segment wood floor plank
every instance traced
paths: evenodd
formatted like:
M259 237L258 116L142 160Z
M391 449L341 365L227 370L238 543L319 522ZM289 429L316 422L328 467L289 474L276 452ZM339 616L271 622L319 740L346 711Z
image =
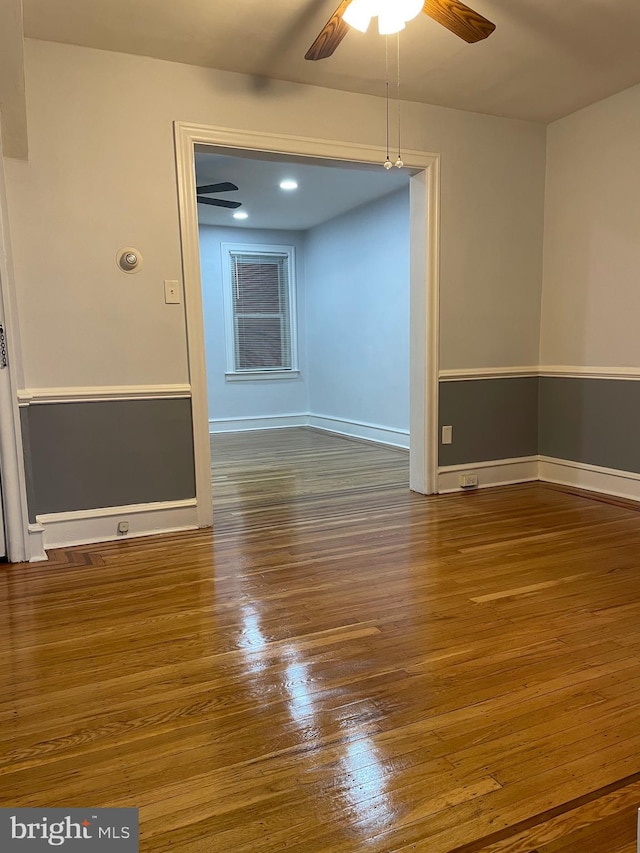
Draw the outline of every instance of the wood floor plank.
M408 491L408 454L303 428L216 436L212 440L214 529L54 550L48 563L0 568L0 806L128 805L140 808L142 850L152 853L276 853L630 853L635 850L635 811L640 800L640 518L636 505L539 484L427 498Z

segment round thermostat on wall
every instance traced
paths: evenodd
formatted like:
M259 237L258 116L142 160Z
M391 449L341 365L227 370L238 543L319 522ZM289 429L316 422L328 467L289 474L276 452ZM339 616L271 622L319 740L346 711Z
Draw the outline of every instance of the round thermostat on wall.
M117 260L117 264L120 270L126 273L136 273L142 268L143 260L141 253L136 249L132 247L124 247L118 251L116 256Z

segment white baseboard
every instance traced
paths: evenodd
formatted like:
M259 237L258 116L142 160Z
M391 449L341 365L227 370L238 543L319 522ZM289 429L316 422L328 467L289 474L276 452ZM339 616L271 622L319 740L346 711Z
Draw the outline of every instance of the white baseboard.
M537 456L517 458L439 467L437 478L437 494L443 494L461 491L469 491L503 485L509 485L539 480L539 462ZM478 486L473 489L463 489L458 482L462 473L476 474L478 478Z
M409 448L409 431L398 430L374 424L308 413L294 413L278 416L227 418L209 419L209 434L305 426L309 426L323 431L407 449Z
M308 425L308 415L304 413L294 413L284 415L274 416L209 419L209 434L258 430L304 426Z
M636 501L640 502L640 473L623 471L582 463L543 456L533 456L520 458L442 467L438 468L438 494L469 490L460 488L459 479L461 473L475 473L478 477L478 488L488 488L493 486L508 485L538 480Z
M544 481L637 501L640 501L640 473L622 471L593 465L543 456L539 456L539 463L540 479Z
M68 512L42 514L36 517L37 525L30 525L36 535L36 528L40 527L42 544L45 549L121 539L127 539L156 534L194 529L198 528L197 515L197 503L194 499L160 502ZM128 521L130 531L124 535L118 534L117 528L120 521Z
M308 418L308 426L324 431L401 448L409 449L409 431L388 428L369 423L336 418L322 415L310 414Z
M28 551L27 560L30 562L46 561L48 559L44 545L44 528L39 523L30 523L28 526Z

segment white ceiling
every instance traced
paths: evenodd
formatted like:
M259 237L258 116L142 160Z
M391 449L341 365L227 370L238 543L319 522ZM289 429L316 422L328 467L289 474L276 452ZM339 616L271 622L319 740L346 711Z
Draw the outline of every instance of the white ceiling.
M409 24L402 37L403 95L404 99L503 116L548 122L639 82L640 4L637 0L467 0L468 4L494 22L498 28L487 40L474 45L466 44L423 14ZM318 62L304 61L304 53L338 4L335 0L115 0L24 0L25 36L70 43L357 92L383 95L384 45L372 26L366 36L352 30L332 58Z
M410 174L407 169L386 171L380 166L359 166L339 164L310 164L298 158L273 156L268 158L220 155L212 151L199 151L196 155L196 181L199 186L226 181L237 184L238 192L228 192L210 197L242 202L241 210L249 215L247 220L236 221L231 214L235 211L202 204L198 204L198 217L201 224L254 228L306 230L356 207L408 185ZM295 191L282 191L278 184L285 179L295 179L299 186Z

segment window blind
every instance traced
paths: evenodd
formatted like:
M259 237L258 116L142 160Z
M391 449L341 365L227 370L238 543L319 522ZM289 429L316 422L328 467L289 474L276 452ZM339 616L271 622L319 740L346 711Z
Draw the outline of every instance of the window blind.
M292 369L292 342L289 270L289 255L263 254L247 254L233 252L231 256L232 307L233 311L235 370L281 370Z

